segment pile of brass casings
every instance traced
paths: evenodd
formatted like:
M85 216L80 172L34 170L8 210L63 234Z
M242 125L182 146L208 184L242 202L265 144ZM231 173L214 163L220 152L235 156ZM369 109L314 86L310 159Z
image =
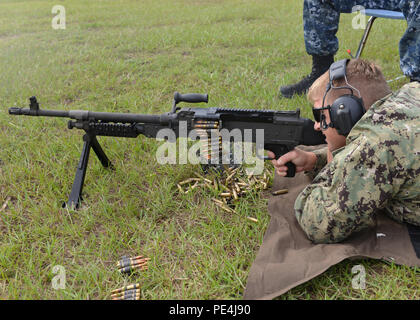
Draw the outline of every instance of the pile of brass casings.
M195 177L187 179L178 183L177 187L180 194L185 194L190 192L195 189L207 190L212 193L216 193L218 195L211 200L219 207L226 212L235 213L234 209L240 197L251 192L257 192L268 189L271 185L271 179L272 173L265 167L261 175L247 175L245 167L241 166L236 168L226 167L224 171L215 174L211 178L209 174L205 177L198 173L194 173Z

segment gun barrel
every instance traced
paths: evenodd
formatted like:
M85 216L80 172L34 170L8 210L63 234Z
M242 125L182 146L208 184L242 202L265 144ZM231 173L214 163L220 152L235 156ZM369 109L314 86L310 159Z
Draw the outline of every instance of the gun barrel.
M36 116L40 116L59 117L69 117L69 112L67 111L53 110L35 110L27 108L23 108L11 107L13 108L9 108L9 114L14 115L19 115Z
M142 114L120 113L97 112L93 112L85 110L73 110L69 111L51 110L43 110L39 109L37 110L26 108L18 108L14 107L9 109L9 114L14 115L40 116L53 117L62 117L74 119L79 120L98 120L106 122L125 123L150 123L163 124L168 121L167 117L161 117L161 115L146 115Z

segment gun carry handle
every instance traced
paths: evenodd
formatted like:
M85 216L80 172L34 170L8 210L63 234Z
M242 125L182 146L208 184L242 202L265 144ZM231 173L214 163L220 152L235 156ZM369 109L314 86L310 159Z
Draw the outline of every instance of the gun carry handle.
M195 93L187 94L180 94L179 92L175 92L174 97L175 104L177 104L180 102L198 103L203 102L207 103L208 101L208 94L199 94Z
M264 149L271 151L275 154L275 158L276 160L280 158L281 156L290 151L294 149L284 145L268 144L264 146ZM286 177L294 177L296 173L296 165L290 161L285 164L287 168L287 172ZM274 160L274 159L267 157L266 156L265 160Z

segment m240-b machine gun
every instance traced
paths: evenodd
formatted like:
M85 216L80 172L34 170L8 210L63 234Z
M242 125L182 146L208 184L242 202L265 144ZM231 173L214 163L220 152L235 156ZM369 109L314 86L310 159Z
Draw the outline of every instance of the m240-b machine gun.
M298 145L317 145L325 143L325 136L320 132L314 130L314 122L309 119L301 118L299 109L294 111L252 110L248 109L206 108L180 108L176 105L181 102L195 103L208 102L208 94L182 94L176 91L171 112L158 115L153 115L122 113L94 112L85 110L72 110L68 111L50 110L40 110L36 97L30 97L30 108L9 108L9 114L16 115L62 117L73 119L68 122L68 129L81 129L85 131L83 138L84 143L71 192L68 201L62 206L77 209L79 206L91 147L104 167L112 167L111 163L97 140L97 136L126 137L135 138L141 135L151 138L156 138L161 129L171 129L178 139L180 135L180 125L184 125L188 134L192 129L207 137L210 131L226 129L230 131L236 129L243 133L247 130L252 130L252 142L256 142L257 131L263 132L263 148L272 151L277 159ZM288 168L288 177L294 177L296 166L290 162L286 164ZM216 151L219 157L221 149L218 144ZM209 152L214 156L214 151ZM209 161L211 156L207 155Z

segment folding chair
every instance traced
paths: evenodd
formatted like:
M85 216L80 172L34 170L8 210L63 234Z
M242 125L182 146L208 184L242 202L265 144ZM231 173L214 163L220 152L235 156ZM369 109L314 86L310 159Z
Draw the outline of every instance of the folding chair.
M364 33L355 56L356 59L360 57L365 46L366 42L374 21L379 17L382 18L402 20L406 19L405 18L402 12L386 10L376 9L366 9L365 8L364 13L366 16L370 16Z

